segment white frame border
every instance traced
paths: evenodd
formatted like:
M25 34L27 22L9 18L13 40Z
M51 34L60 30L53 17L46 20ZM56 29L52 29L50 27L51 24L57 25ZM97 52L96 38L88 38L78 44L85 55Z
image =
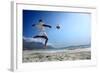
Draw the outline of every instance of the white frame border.
M39 4L35 4L31 2L13 2L11 3L12 9L11 8L12 16L11 18L12 22L11 20L12 28L12 32L11 39L12 37L12 41L11 45L12 43L11 52L11 70L14 71L18 71L29 70L27 71L34 69L32 70L37 69L45 69L49 68L47 69L52 68L50 69L59 68L73 67L88 66L92 66L96 65L97 62L95 61L97 61L96 58L97 60L96 55L97 46L96 43L95 38L97 37L97 33L94 32L97 32L96 27L97 29L96 18L96 7L92 6L89 7L83 6L72 5L72 6L61 5L57 4L59 5L53 5ZM92 35L92 48L96 48L96 49L93 49L90 51L94 53L90 55L92 55L92 59L91 60L87 60L81 61L82 60L76 61L70 61L54 62L48 62L34 63L30 63L22 65L24 64L21 63L22 59L21 61L22 57L20 52L19 54L20 51L22 52L21 50L17 50L17 48L19 48L18 44L19 45L21 46L21 42L20 44L21 40L20 42L21 39L19 35L21 34L22 36L22 33L17 33L20 32L22 29L22 25L18 25L17 19L22 23L20 20L19 14L16 12L18 11L17 8L17 4L27 4L37 6L41 6L39 7L43 6L46 7L46 6L48 7L49 6L53 8L54 7L58 7L59 10L59 7L64 8L68 7L69 9L71 8L78 10L76 11L77 13L79 9L79 11L79 12L83 12L81 11L80 11L81 9L85 9L86 11L87 12L92 13L92 25L91 29L92 29L91 31L95 33L91 33ZM27 68L29 67L33 67L31 69ZM17 29L19 28L20 30ZM18 37L20 38L19 40ZM18 18L17 16L18 14ZM61 66L58 66L59 65ZM46 67L47 66L49 67Z

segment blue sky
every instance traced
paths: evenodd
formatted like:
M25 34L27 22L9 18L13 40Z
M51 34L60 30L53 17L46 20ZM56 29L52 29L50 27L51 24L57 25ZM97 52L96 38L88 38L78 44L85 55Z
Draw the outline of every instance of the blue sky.
M52 28L50 29L47 28L46 31L48 35L49 40L48 43L50 43L54 45L55 46L59 47L63 47L75 45L85 45L90 44L91 40L91 25L90 20L91 22L91 18L90 14L86 13L80 13L68 12L64 12L48 11L43 11L27 10L23 10L23 37L30 37L34 36L38 34L38 30L34 27L35 28L32 28L32 24L37 24L39 19L42 19L46 25L47 24L48 24L52 26ZM61 28L59 29L60 30L56 29L56 25L59 24L60 24Z

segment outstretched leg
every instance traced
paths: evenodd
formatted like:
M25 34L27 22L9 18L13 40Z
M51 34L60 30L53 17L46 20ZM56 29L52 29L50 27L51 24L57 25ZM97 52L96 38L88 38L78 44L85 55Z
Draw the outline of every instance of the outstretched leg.
M46 46L48 41L48 37L46 36L43 37L46 39L45 42L45 48Z
M39 35L32 37L34 38L41 38L41 36L37 36Z
M34 38L41 38L45 39L45 49L48 41L48 37L46 36L37 36L39 35L32 37Z

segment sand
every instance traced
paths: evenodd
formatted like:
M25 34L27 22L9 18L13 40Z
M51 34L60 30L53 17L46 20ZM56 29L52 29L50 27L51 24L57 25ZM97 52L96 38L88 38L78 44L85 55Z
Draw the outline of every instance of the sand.
M49 50L24 50L23 53L23 62L39 62L54 61L65 61L69 60L67 61L72 60L87 60L91 59L91 52L90 48L84 48L86 49L82 49L68 50L64 49L66 50L54 50L56 51L52 50L47 51Z

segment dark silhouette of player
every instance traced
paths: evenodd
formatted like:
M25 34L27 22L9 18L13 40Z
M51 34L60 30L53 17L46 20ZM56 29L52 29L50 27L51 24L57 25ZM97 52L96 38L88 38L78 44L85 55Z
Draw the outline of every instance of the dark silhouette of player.
M38 28L39 32L40 33L32 38L41 38L45 39L45 49L48 41L48 37L46 31L45 32L46 28L45 30L46 27L51 28L51 26L50 25L46 25L43 21L43 20L40 19L38 24L34 24L32 25L33 27L36 26Z

